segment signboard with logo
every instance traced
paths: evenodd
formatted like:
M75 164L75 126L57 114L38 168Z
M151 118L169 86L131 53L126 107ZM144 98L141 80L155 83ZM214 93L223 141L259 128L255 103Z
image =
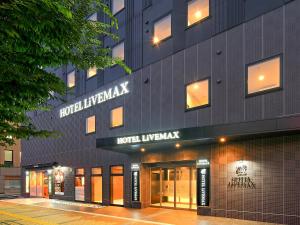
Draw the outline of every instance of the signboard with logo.
M56 169L55 168L54 177L54 189L55 195L64 195L64 173L62 169L60 168Z
M141 201L140 200L140 165L136 163L132 163L134 164L131 164L132 184L132 201L137 202Z
M210 179L210 164L208 160L206 159L200 159L196 161L197 173L197 205L202 207L209 206L209 199Z
M255 188L255 184L253 180L248 174L247 169L248 171L248 167L246 163L240 162L236 167L235 174L236 175L232 177L227 186L232 189L240 188L247 189L253 189Z

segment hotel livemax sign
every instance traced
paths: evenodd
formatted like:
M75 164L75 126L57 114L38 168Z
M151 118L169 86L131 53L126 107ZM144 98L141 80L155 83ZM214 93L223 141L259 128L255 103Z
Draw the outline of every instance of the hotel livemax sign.
M103 103L107 101L129 93L128 85L129 83L130 82L126 81L119 84L102 91L98 92L98 93L79 101L75 103L69 105L60 109L59 115L61 119L62 118L68 116L75 113L99 104Z

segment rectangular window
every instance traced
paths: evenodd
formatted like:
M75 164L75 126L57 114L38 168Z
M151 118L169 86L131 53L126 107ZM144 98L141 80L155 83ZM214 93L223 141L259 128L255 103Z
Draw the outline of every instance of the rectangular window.
M90 68L87 70L87 78L90 78L96 75L97 75L97 67L95 66Z
M76 169L75 174L75 200L78 201L84 201L85 199L84 191L85 189L85 184L84 169L82 168L78 169Z
M123 9L124 9L125 5L125 0L112 0L112 11L113 15L114 15Z
M67 87L70 88L74 87L75 85L75 70L67 74Z
M201 107L209 105L209 81L207 78L206 80L198 81L190 84L186 86L186 109L191 109L199 107Z
M248 95L272 90L272 89L276 89L281 87L281 58L282 57L278 56L277 57L260 62L249 65L248 64L247 71L247 93Z
M112 48L112 57L115 58L120 58L118 59L124 60L125 58L124 50L125 52L124 47L124 42L122 42L118 44Z
M86 119L86 134L93 133L97 130L96 129L95 123L96 125L96 119L94 114L93 116L91 116L87 118Z
M14 165L13 164L13 151L9 150L5 150L4 153L5 154L4 159L4 164L8 166Z
M91 188L92 202L98 203L102 203L102 168L92 168L91 184Z
M153 44L157 44L163 40L171 36L172 32L171 18L171 14L169 14L169 15L161 19L154 23L154 29Z
M111 110L111 128L119 127L123 125L123 107L118 107Z
M88 17L88 20L93 21L97 21L97 13L94 13Z
M25 174L26 178L25 179L25 193L29 193L30 191L30 178L29 171L26 171Z
M188 12L187 25L190 26L208 17L209 15L209 0L192 0L188 2Z
M111 189L110 187L111 193L111 203L115 205L124 205L124 179L123 166L112 166L111 169L110 173L111 179Z

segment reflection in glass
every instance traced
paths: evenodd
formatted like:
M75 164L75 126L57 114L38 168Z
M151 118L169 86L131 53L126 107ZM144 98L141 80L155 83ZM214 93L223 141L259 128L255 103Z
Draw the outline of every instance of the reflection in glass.
M151 172L151 204L154 205L160 206L160 169L152 169Z
M174 207L174 169L169 169L163 168L162 171L162 195L161 206L170 207Z
M176 169L176 207L179 208L190 208L190 168L188 167L179 167L177 168Z

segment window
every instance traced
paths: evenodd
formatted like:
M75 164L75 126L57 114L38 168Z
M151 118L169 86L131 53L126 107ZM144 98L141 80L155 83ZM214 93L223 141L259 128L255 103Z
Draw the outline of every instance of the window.
M157 21L154 25L154 29L153 44L157 44L163 40L171 36L172 32L171 25L171 15L169 15Z
M91 116L87 118L86 119L86 134L93 133L96 131L96 127L95 126L96 120L95 116Z
M282 57L278 56L277 57L253 64L248 66L247 69L247 83L248 81L247 90L247 94L252 94L256 93L263 92L281 87L281 58Z
M209 0L192 0L188 2L188 12L187 25L190 26L208 17L209 15Z
M78 201L84 201L85 199L84 190L85 182L84 173L84 169L82 168L78 169L76 169L75 174L75 200Z
M209 105L209 81L207 78L206 80L198 81L190 84L186 86L186 109L190 109L198 107L205 106Z
M95 66L90 68L87 70L87 78L90 78L96 75L97 75L97 67Z
M125 1L124 3L125 0L112 0L112 11L113 15L114 15L123 9L124 9L125 5Z
M25 193L29 193L30 191L30 183L29 185L30 180L29 171L26 171L25 174L26 177L25 182Z
M64 173L62 168L57 168L56 170L55 168L54 175L54 189L55 195L64 195Z
M112 48L112 57L114 58L118 58L122 60L124 60L125 56L124 58L124 42L122 42L118 44Z
M97 13L94 13L88 17L88 20L93 21L97 21Z
M9 150L5 150L4 153L5 154L4 159L4 164L8 166L11 166L13 163L13 151Z
M119 108L115 108L111 110L111 128L119 127L123 125L123 107L117 107Z
M110 186L111 192L111 203L114 205L124 205L124 179L123 166L112 166L111 169L110 173L111 187Z
M102 203L102 168L92 168L91 185L91 192L92 202L98 203Z
M75 86L75 71L73 71L67 74L67 87L71 88Z

